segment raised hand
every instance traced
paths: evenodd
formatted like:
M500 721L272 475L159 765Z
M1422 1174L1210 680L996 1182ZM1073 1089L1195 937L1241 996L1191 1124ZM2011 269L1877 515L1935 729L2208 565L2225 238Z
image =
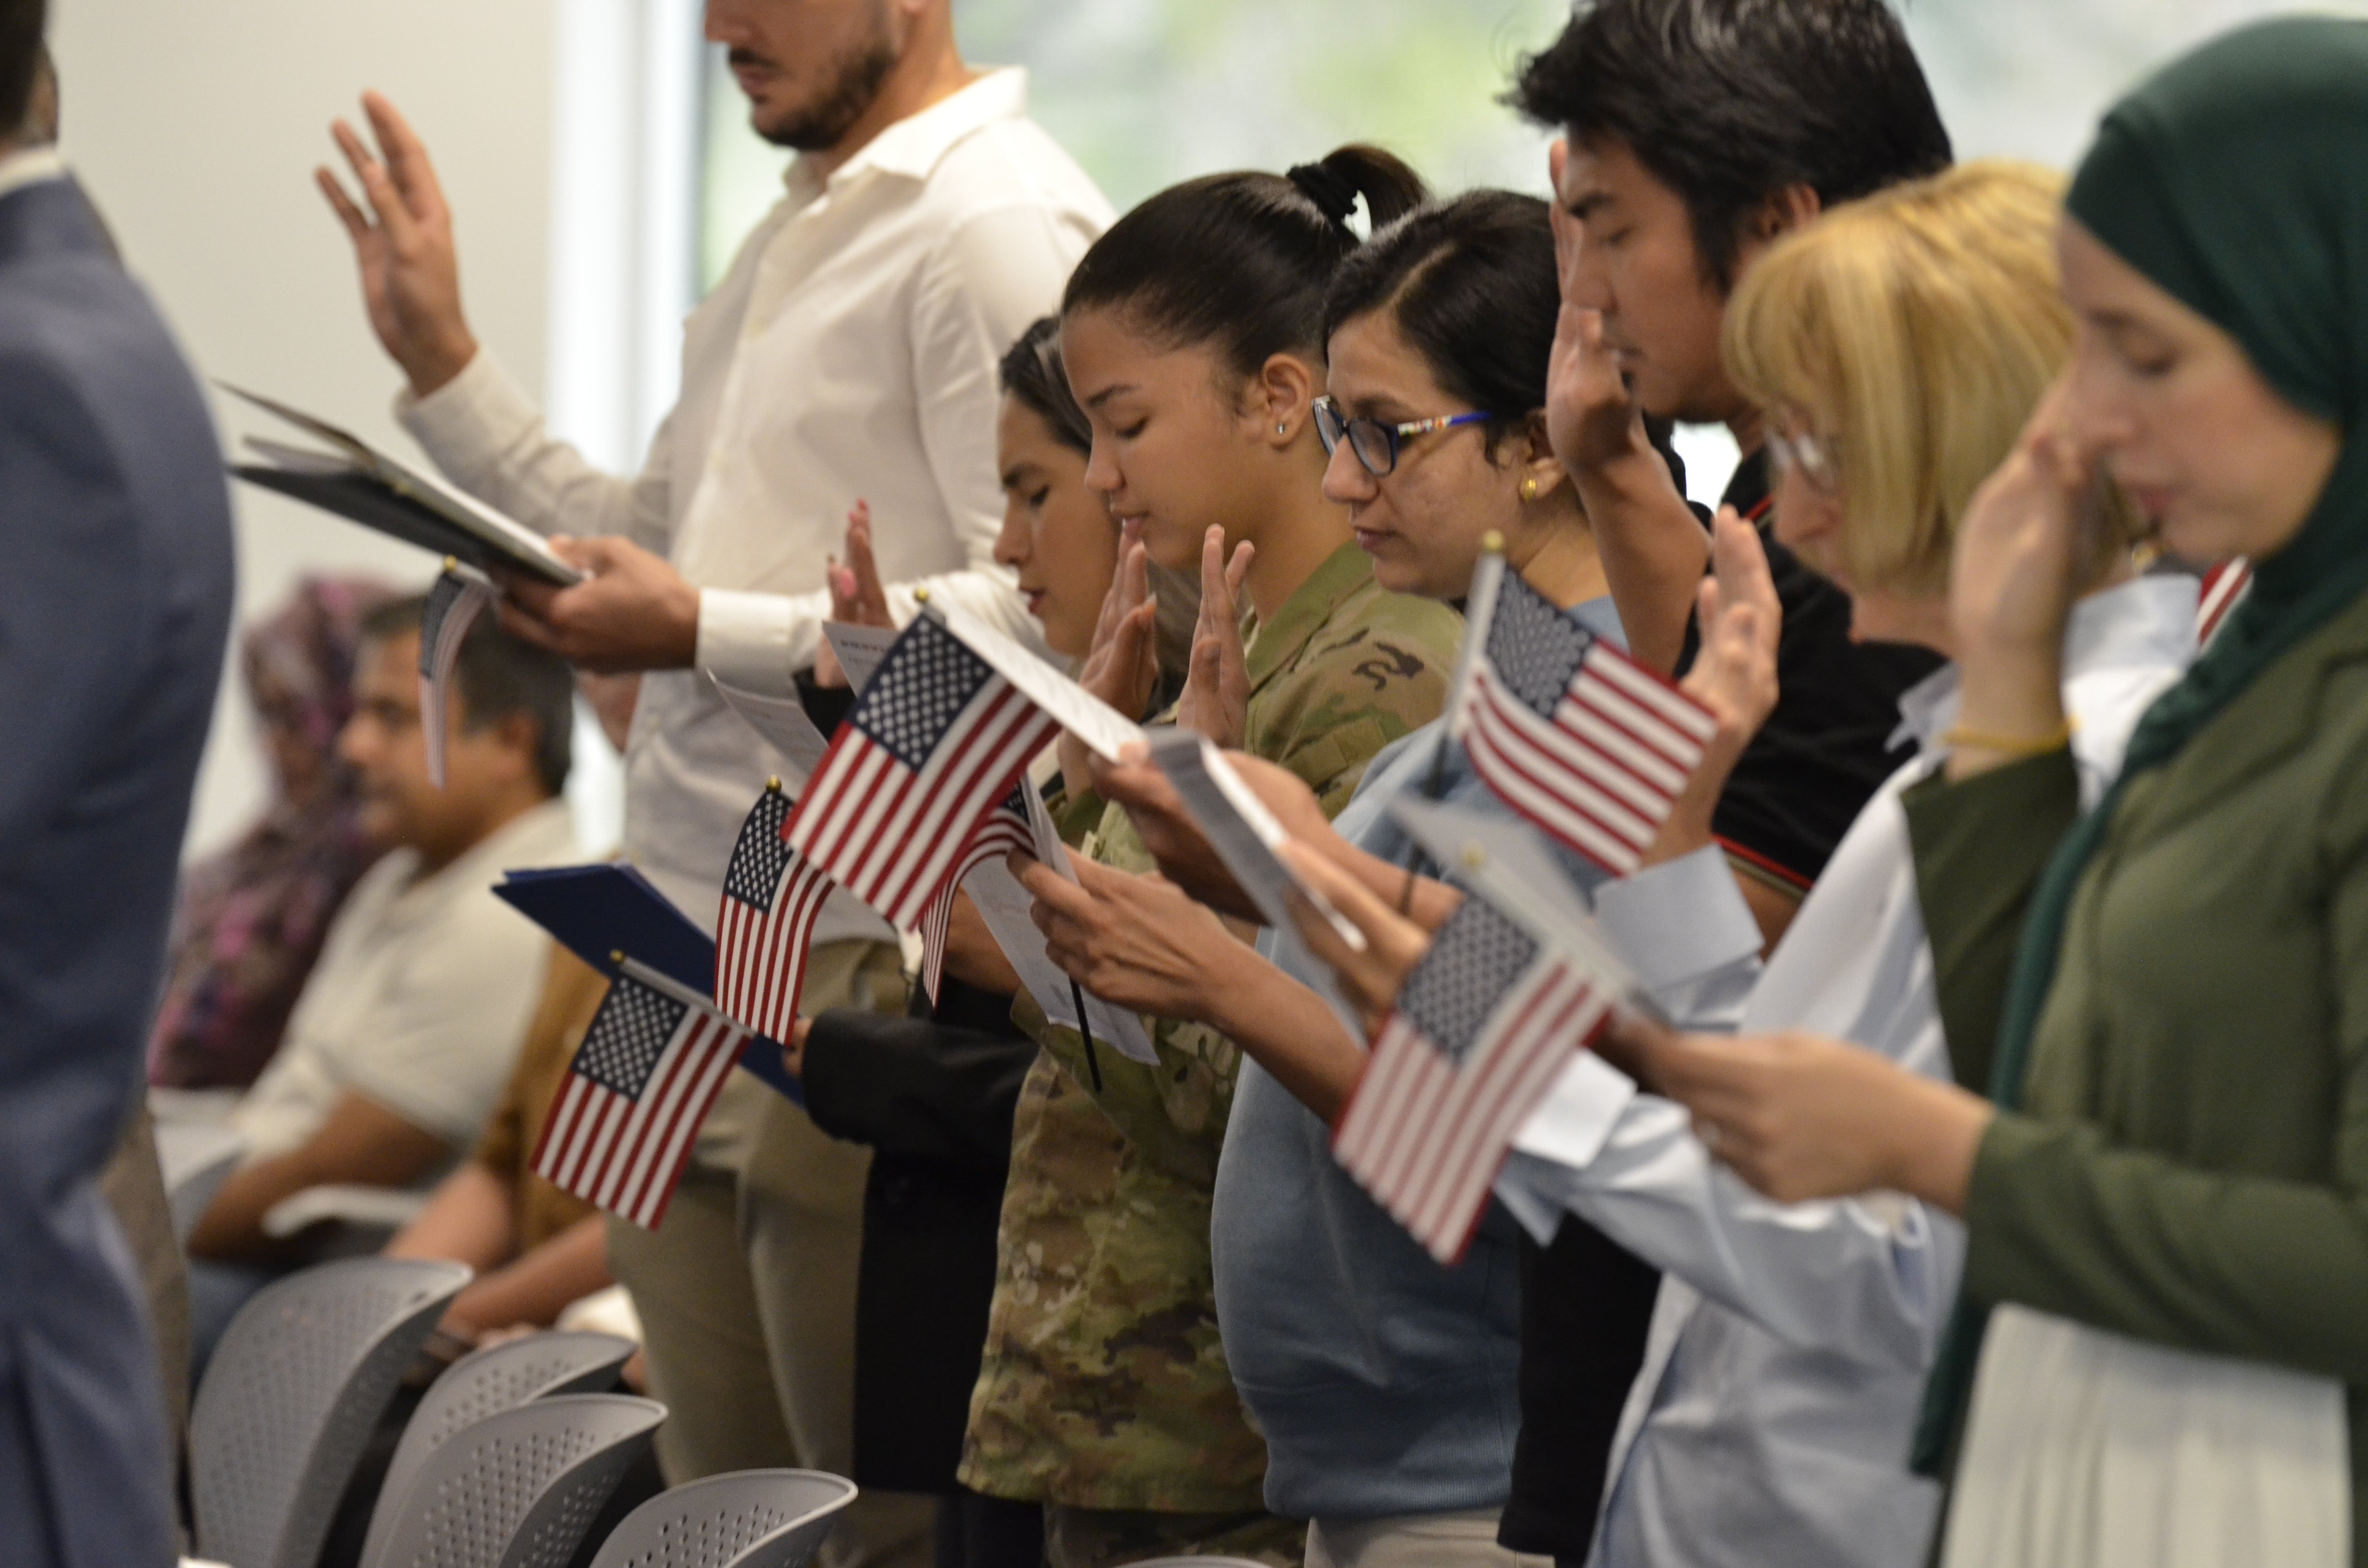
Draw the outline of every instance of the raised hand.
M1702 646L1680 687L1713 711L1718 725L1696 769L1644 858L1647 866L1680 857L1711 843L1713 812L1736 762L1774 706L1778 696L1777 662L1782 612L1757 530L1730 507L1722 509L1713 525L1713 573L1701 583L1696 608Z
M2101 475L2093 455L2080 449L2063 420L2066 382L2060 379L2036 407L2013 451L1976 493L1958 530L1951 577L1950 619L1962 674L1959 732L2035 744L2064 732L2060 665L2072 605L2107 567L2099 520ZM1950 775L1960 778L2013 758L2021 747L1991 748L1960 742L1952 754Z
M1119 558L1096 625L1093 642L1077 676L1080 685L1130 720L1141 717L1156 686L1158 676L1155 631L1156 606L1148 587L1147 559L1136 525L1129 524L1122 534ZM1056 747L1069 796L1079 799L1094 788L1091 749L1065 731Z
M372 91L361 102L383 161L343 119L333 123L334 135L362 190L359 203L327 165L315 168L316 182L353 243L369 318L382 346L405 373L415 395L425 396L460 374L478 350L461 311L451 217L425 146L388 99Z
M1229 562L1224 555L1223 529L1212 525L1204 535L1201 598L1187 682L1177 707L1178 725L1195 730L1225 749L1237 748L1243 744L1249 687L1236 599L1256 551L1247 540L1236 546Z
M556 535L550 541L554 552L592 574L584 582L564 588L513 574L505 577L501 611L504 629L582 667L600 674L689 667L695 663L700 595L666 560L620 538L577 540Z
M884 586L874 559L868 502L859 499L848 515L845 541L847 559L843 564L834 557L826 562L826 581L831 599L830 619L837 622L882 628L893 627ZM849 684L826 637L818 647L814 671L816 683L824 687L840 687Z

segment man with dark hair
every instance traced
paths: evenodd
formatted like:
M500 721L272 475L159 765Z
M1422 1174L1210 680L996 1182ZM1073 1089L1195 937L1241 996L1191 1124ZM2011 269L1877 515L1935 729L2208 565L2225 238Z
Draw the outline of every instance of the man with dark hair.
M513 627L592 670L648 670L627 760L624 855L696 921L712 922L737 829L781 760L726 707L711 676L767 696L789 698L814 662L830 607L825 573L850 504L866 497L893 617L908 621L921 586L1033 643L1040 632L992 552L1003 506L995 455L997 357L1033 320L1056 307L1066 274L1111 214L1084 172L1028 117L1022 73L973 70L957 50L951 0L708 0L703 14L762 138L791 151L783 194L685 325L680 398L635 478L602 474L548 432L534 406L474 340L461 308L452 223L425 145L381 98L365 99L383 162L343 126L339 141L363 187L357 201L324 171L323 185L354 242L372 326L407 380L403 422L456 483L531 527L571 538L558 546L593 574L566 590L518 583L504 610ZM643 1312L653 1392L674 1407L657 1448L670 1481L735 1469L796 1464L844 1471L853 1460L853 1336L867 1150L824 1137L799 1107L735 1074L709 1119L660 1231L611 1223L611 1260ZM902 1006L901 956L883 921L841 895L819 914L803 996L807 1007ZM869 1488L825 1547L833 1564L925 1561L928 1506Z
M233 597L231 521L216 437L200 392L149 299L117 265L83 193L54 153L24 137L43 33L42 0L0 0L0 732L9 749L0 774L0 1118L7 1141L0 1169L0 1562L29 1568L163 1568L173 1562L172 1471L159 1374L129 1255L98 1179L137 1101L190 795L221 672Z
M1707 538L1644 433L1645 415L1727 424L1743 455L1724 501L1766 529L1770 478L1759 415L1727 379L1719 350L1725 303L1733 284L1768 245L1832 205L1948 166L1951 146L1901 26L1881 0L1604 0L1583 6L1555 43L1525 63L1512 99L1525 114L1565 133L1550 154L1565 265L1565 308L1549 410L1555 448L1581 490L1631 644L1646 662L1669 669L1691 656L1693 594L1708 558ZM1780 706L1753 744L1719 808L1717 832L1772 940L1868 796L1892 769L1896 697L1934 667L1925 652L1850 642L1847 597L1770 539L1783 613Z
M1744 455L1724 501L1760 527L1782 608L1779 704L1736 770L1713 818L1724 866L1710 853L1656 873L1736 879L1760 927L1737 934L1738 959L1777 937L1864 802L1907 754L1891 752L1900 696L1937 665L1923 650L1851 642L1850 600L1768 535L1770 479L1760 416L1728 379L1719 350L1725 300L1769 245L1833 205L1948 166L1951 144L1899 21L1880 0L1584 0L1558 40L1525 63L1510 99L1526 115L1563 132L1551 155L1565 293L1549 392L1550 436L1582 494L1632 649L1660 668L1682 668L1694 654L1693 600L1708 558L1708 536L1645 435L1645 417L1725 423ZM1649 1326L1636 1320L1632 1295L1605 1289L1639 1263L1564 1205L1598 1177L1588 1167L1515 1161L1504 1190L1561 1222L1549 1245L1525 1254L1521 1431L1503 1543L1596 1564L1894 1563L1918 1560L1930 1513L1901 1462L1873 1473L1837 1434L1785 1427L1787 1363L1770 1337L1673 1278L1665 1278ZM1628 1184L1627 1200L1682 1204L1672 1188Z
M443 788L427 778L417 675L422 600L415 597L382 606L366 618L355 670L355 706L337 749L360 779L360 827L385 852L340 906L270 1066L237 1107L232 1121L247 1141L246 1161L227 1178L189 1237L193 1341L200 1366L240 1305L269 1280L318 1256L326 1233L268 1233L265 1218L307 1188L346 1186L421 1187L441 1176L483 1128L507 1080L541 989L548 942L489 891L505 869L569 860L578 852L572 819L559 793L569 771L574 681L564 663L481 621L463 642L455 674Z

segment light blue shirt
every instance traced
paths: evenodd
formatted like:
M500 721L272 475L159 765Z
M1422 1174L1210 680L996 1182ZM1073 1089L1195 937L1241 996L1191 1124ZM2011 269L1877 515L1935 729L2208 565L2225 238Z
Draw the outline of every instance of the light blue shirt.
M1243 1062L1219 1165L1211 1225L1216 1306L1229 1371L1269 1449L1265 1501L1279 1516L1333 1519L1500 1508L1509 1496L1513 1447L1520 1426L1519 1233L1504 1213L1492 1210L1459 1266L1442 1267L1332 1159L1329 1128L1253 1062ZM1353 845L1402 865L1413 846L1387 810L1397 800L1428 796L1480 810L1506 811L1435 722L1378 754L1335 827ZM1327 971L1290 933L1267 931L1259 948L1287 973L1319 989ZM1599 597L1565 612L1600 636L1620 641L1611 600ZM1564 869L1585 886L1602 872L1564 851Z
M1622 1418L1592 1563L1613 1568L1922 1568L1940 1494L1904 1463L1928 1370L1961 1273L1964 1233L1952 1218L1895 1194L1786 1206L1763 1199L1710 1156L1680 1106L1645 1094L1591 1056L1582 1055L1517 1141L1497 1194L1534 1233L1549 1238L1567 1210L1666 1272L1643 1366ZM1759 1031L1798 1027L1850 1040L1934 1079L1951 1077L1900 792L1938 767L1957 698L1952 666L1903 697L1904 733L1919 753L1870 800L1764 968L1756 927L1714 846L1598 890L1598 916L1666 1008L1688 1028ZM2078 723L2074 749L2091 798L2114 773L2135 721L2194 655L2195 582L2184 577L2145 577L2078 605L2067 640L2066 699Z

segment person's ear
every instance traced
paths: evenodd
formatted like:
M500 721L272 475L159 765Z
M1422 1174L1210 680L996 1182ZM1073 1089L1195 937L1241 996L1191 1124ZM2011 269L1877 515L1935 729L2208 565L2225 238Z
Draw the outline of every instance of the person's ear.
M1739 279L1762 253L1783 235L1812 224L1822 212L1822 201L1815 188L1804 182L1793 182L1770 194L1746 214L1737 226L1734 278Z
M1297 354L1282 353L1269 357L1254 379L1247 403L1248 411L1258 420L1257 437L1277 451L1293 446L1311 415L1312 401L1319 394L1323 374Z
M1813 223L1822 212L1822 200L1816 189L1806 183L1797 181L1785 186L1764 199L1751 219L1752 238L1763 244Z
M1542 501L1552 495L1557 487L1569 482L1568 472L1553 451L1543 410L1537 410L1529 415L1518 429L1508 434L1506 445L1517 460L1520 498L1525 504Z

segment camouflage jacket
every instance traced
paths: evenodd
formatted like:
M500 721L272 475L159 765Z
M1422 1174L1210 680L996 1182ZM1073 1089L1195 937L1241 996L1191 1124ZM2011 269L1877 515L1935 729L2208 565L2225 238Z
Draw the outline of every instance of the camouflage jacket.
M1045 1048L1020 1095L1002 1217L996 1295L959 1479L974 1491L1088 1508L1216 1513L1262 1508L1265 1451L1231 1384L1215 1322L1209 1227L1215 1169L1235 1089L1239 1051L1205 1025L1145 1017L1161 1062L1147 1068L1099 1047L1097 1094L1076 1031L1053 1028L1024 994L1014 1017ZM1326 561L1267 624L1249 629L1245 749L1287 766L1315 790L1328 814L1347 804L1373 754L1440 713L1462 623L1451 608L1380 590L1363 552L1347 545ZM1106 806L1080 846L1086 855L1123 870L1149 870L1154 863L1122 809Z

